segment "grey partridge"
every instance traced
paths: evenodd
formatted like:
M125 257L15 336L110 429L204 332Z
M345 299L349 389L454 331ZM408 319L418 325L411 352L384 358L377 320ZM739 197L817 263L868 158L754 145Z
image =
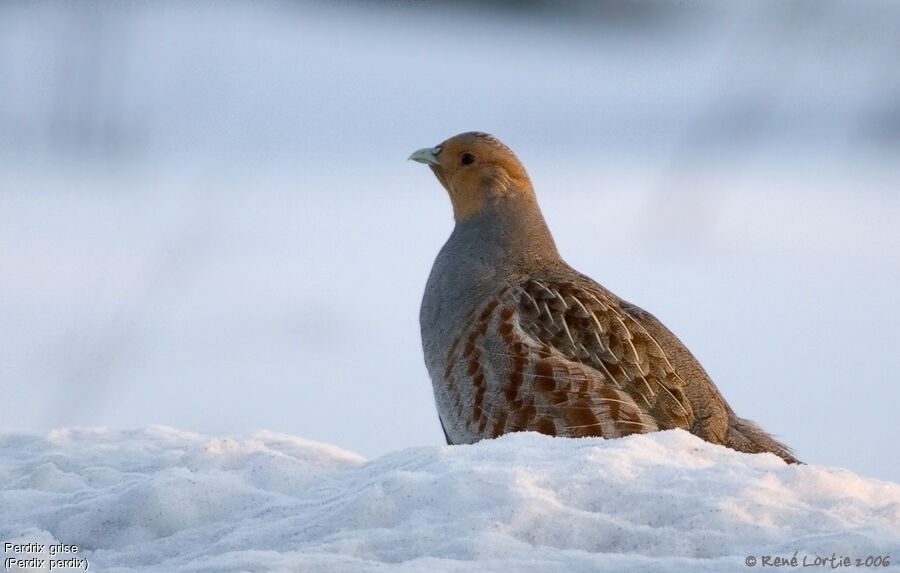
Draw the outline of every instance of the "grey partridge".
M655 316L623 300L567 264L559 254L538 205L530 179L514 153L494 136L470 131L453 137L436 146L415 151L409 158L428 165L449 194L455 216L454 230L434 261L419 312L423 350L445 436L449 444L465 444L515 431L531 431L566 437L601 436L611 438L680 427L710 442L748 453L771 452L792 464L798 461L788 448L750 421L736 416L706 372L685 346Z

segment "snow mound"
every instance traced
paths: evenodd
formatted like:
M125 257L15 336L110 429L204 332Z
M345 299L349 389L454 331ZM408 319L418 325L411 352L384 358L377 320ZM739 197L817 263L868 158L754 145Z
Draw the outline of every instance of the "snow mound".
M264 431L244 439L212 438L158 426L135 431L83 428L57 430L43 437L0 432L0 543L44 545L42 549L5 550L4 559L50 558L53 544L76 545L78 552L63 557L85 559L97 571L707 571L750 570L749 560L793 556L811 563L817 558L900 559L900 485L864 478L839 468L786 465L773 455L746 455L704 442L683 431L669 431L614 440L554 438L532 433L513 434L474 445L406 449L369 461L337 447Z

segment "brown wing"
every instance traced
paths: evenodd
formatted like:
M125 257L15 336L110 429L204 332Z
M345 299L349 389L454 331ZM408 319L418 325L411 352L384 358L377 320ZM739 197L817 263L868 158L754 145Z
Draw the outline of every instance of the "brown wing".
M620 300L599 288L558 281L528 280L506 287L470 314L460 334L448 350L442 383L436 387L440 415L449 443L466 443L515 431L531 430L553 435L615 437L670 428L690 428L695 419L681 379L658 343L635 319L622 310Z
M678 375L661 347L642 325L622 309L620 301L601 289L569 282L532 280L523 282L509 292L515 306L520 335L530 339L531 344L544 349L544 356L534 366L534 387L536 392L548 391L567 394L571 404L590 404L594 413L607 418L598 421L597 430L590 434L610 437L659 429L690 428L693 422L693 413L684 392L684 382ZM565 436L582 432L564 431Z

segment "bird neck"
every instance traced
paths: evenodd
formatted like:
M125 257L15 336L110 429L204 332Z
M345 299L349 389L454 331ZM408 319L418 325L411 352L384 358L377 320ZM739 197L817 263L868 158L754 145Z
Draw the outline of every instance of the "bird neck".
M477 258L480 262L500 267L511 266L525 271L559 261L560 257L553 238L538 205L533 191L527 189L489 198L479 212L457 223L449 242L457 242L457 247L464 253Z

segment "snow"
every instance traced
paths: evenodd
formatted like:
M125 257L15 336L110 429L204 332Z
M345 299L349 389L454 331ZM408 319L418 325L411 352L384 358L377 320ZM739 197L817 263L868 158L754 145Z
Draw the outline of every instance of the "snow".
M338 447L265 431L241 438L206 436L158 426L129 431L94 428L59 429L42 436L18 433L0 433L0 542L75 545L79 553L63 557L87 559L92 571L127 571L711 571L747 570L746 557L785 557L848 556L852 559L896 554L900 537L900 484L864 478L841 468L786 465L773 455L746 455L706 443L681 430L612 440L554 438L533 433L512 434L473 445L407 448L370 461ZM3 557L50 557L47 548L42 555L6 552Z

